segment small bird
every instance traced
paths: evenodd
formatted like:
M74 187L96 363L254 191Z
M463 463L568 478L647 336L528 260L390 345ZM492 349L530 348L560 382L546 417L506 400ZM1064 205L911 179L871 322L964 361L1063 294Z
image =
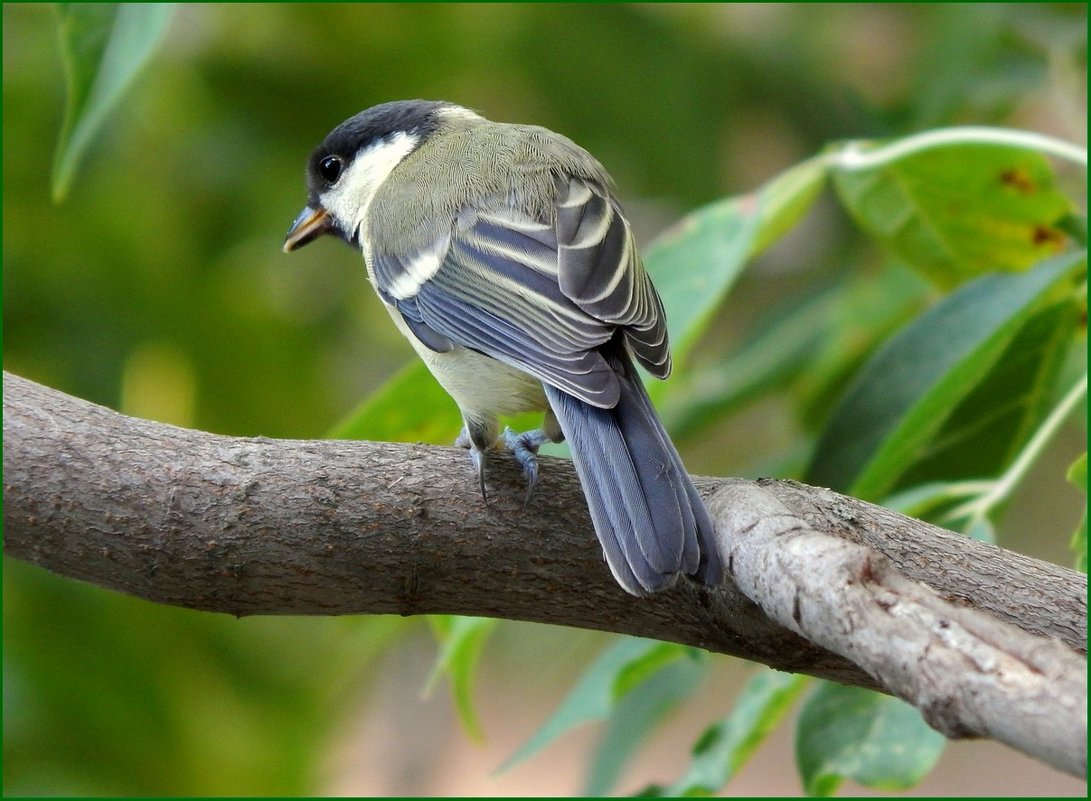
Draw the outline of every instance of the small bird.
M328 233L361 249L370 281L398 327L460 409L464 425L456 443L468 449L484 496L486 462L503 442L521 467L530 493L538 477L537 451L543 443L567 440L607 564L621 588L640 597L671 587L682 573L710 586L720 582L723 572L712 521L650 401L633 360L659 379L669 376L671 363L663 304L649 279L608 174L596 159L567 138L539 126L496 123L448 101L405 100L373 106L337 125L312 153L307 166L308 204L289 229L283 248L288 253ZM499 429L498 416L544 410L543 428L523 433Z

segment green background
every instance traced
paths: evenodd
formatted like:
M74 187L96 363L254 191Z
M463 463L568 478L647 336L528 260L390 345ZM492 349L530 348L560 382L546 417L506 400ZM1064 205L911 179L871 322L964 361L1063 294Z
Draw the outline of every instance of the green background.
M359 255L329 240L286 258L279 250L283 235L304 201L303 166L310 149L339 121L373 103L412 96L453 100L497 120L534 122L562 132L596 154L614 176L642 244L693 207L750 190L836 139L893 136L951 123L1004 124L1086 142L1086 7L1082 5L684 5L187 5L176 8L161 48L102 131L62 206L50 200L49 171L64 109L64 81L53 12L48 6L7 4L3 8L4 365L7 370L130 414L225 434L301 438L321 436L413 356L367 287ZM481 775L475 791L529 792L531 785L488 783L499 759L468 747L439 700L417 698L435 651L421 622L396 619L242 620L157 607L4 562L4 789L7 794L453 792L452 775ZM789 299L817 292L846 271L875 272L883 260L828 199L787 239L749 268L692 358L697 368L733 346ZM488 649L479 686L486 735L502 759L538 723L574 673L603 642L599 635L506 625ZM722 475L795 474L837 393L837 376L817 374L805 399L769 395L679 443L691 471ZM1067 495L1041 500L1058 514L1014 516L1001 531L1002 542L1063 563L1076 501ZM621 788L676 774L701 724L674 732L682 745L642 765ZM877 331L895 324L863 302L846 311L844 347L852 348L856 322ZM541 778L561 793L582 769L574 755ZM373 763L361 773L353 742L373 743ZM1078 449L1074 441L1042 469L1062 469ZM1043 531L1040 541L1015 541L1017 530ZM731 666L713 686L732 693ZM516 713L502 701L535 698Z

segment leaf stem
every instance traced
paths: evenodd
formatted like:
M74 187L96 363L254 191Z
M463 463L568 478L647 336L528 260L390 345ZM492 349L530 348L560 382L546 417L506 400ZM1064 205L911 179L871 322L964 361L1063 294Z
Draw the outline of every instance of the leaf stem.
M833 162L837 167L847 170L862 170L884 165L903 157L935 147L957 144L995 144L1039 151L1086 167L1088 162L1086 149L1046 135L1033 132L981 126L964 126L932 130L900 139L892 143L870 150L863 149L872 143L865 140L850 141L834 155Z
M947 521L971 517L982 517L998 504L1008 497L1015 486L1019 483L1078 401L1086 394L1088 379L1085 373L1073 386L1045 420L1002 476L993 483L989 491L979 497L952 510L944 517Z

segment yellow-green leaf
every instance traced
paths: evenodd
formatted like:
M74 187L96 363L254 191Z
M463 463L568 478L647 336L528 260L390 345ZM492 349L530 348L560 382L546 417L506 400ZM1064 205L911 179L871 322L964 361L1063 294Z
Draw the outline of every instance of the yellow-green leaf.
M1020 271L1062 251L1069 241L1060 224L1073 211L1072 203L1057 189L1054 171L1044 155L1025 148L977 142L968 137L966 141L919 149L910 148L902 155L873 162L848 158L836 161L832 171L833 184L847 209L860 226L941 287L950 287L995 270Z
M161 39L170 15L172 4L140 3L129 4L63 3L56 6L61 48L67 83L67 101L61 135L55 153L52 176L52 192L55 201L63 200L69 190L77 168L91 142L150 56Z

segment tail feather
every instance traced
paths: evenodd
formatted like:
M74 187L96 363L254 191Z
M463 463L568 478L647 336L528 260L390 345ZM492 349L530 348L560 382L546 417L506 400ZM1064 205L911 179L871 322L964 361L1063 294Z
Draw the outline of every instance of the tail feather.
M580 449L580 461L592 465L611 464L611 471L589 470L587 486L595 491L598 516L605 522L604 529L612 532L627 563L634 564L647 557L636 538L623 536L628 527L651 531L656 522L649 505L639 502L643 492L636 469L627 462L627 453L619 429L613 421L611 410L592 408L585 413L568 414L575 436L585 447Z
M644 595L672 586L680 573L694 576L708 585L718 583L722 574L713 524L675 449L662 426L630 360L625 354L609 358L620 382L619 402L611 410L594 407L553 387L546 386L547 397L568 442L598 537L611 570L621 587L636 595Z
M643 580L639 579L632 566L640 563L632 550L633 540L619 535L624 528L617 519L616 510L623 507L624 501L620 500L620 495L612 490L617 489L613 483L600 481L596 474L590 473L579 466L585 460L581 458L577 463L577 468L599 540L611 571L620 585L635 594L642 594L634 588L641 588L648 582L647 571L642 570ZM591 460L601 459L601 455L594 455Z
M687 564L684 532L692 531L694 527L685 525L689 502L682 485L676 459L672 458L673 450L638 380L626 377L621 380L622 389L613 413L622 446L611 452L615 464L624 457L631 463L623 467L630 469L636 480L635 495L627 494L625 511L632 512L641 505L646 505L652 520L651 528L640 528L638 516L632 516L629 521L641 552L653 568L662 573L677 573L680 567L690 573L697 563ZM623 468L618 475L626 474Z
M697 571L692 575L704 585L713 586L718 585L723 580L724 570L718 547L714 523L697 490L689 478L688 473L684 473L685 477L686 493L690 500L690 508L694 515L699 544L693 543L699 550L699 561Z

